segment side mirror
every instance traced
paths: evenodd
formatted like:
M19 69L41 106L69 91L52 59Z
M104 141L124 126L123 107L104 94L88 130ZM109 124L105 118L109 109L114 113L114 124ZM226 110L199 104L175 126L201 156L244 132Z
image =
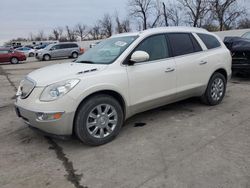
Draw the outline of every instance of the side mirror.
M135 51L131 56L131 57L130 61L131 65L135 63L143 62L149 60L150 57L148 53L144 51Z

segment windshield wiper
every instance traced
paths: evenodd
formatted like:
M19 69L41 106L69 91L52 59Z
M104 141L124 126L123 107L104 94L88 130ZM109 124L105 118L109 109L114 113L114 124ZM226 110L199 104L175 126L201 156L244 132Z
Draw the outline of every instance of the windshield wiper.
M96 64L92 61L76 61L76 63L81 63L92 64Z

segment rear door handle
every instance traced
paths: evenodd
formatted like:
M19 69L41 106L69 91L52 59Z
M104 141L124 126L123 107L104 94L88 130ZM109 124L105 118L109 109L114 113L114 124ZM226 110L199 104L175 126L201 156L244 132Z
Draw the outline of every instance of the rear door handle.
M208 63L207 61L202 61L198 64L203 65L204 65Z
M167 68L165 71L166 73L175 71L175 68Z

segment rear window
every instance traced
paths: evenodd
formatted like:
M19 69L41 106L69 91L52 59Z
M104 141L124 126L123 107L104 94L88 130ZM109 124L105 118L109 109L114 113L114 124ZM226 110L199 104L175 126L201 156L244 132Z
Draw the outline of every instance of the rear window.
M197 34L206 46L208 48L206 49L211 49L216 48L221 46L220 42L213 36L208 34L204 34L198 33Z
M196 52L202 51L202 50L199 44L193 36L192 34L188 33L169 33L168 36L170 42L172 47L174 57L175 56L177 56L189 54Z

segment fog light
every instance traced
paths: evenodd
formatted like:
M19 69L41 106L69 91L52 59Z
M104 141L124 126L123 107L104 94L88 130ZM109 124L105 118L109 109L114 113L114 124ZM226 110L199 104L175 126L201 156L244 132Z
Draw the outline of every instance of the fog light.
M40 112L36 114L37 116L37 120L42 121L44 121L57 120L61 118L63 114L63 112L51 113L46 113Z

